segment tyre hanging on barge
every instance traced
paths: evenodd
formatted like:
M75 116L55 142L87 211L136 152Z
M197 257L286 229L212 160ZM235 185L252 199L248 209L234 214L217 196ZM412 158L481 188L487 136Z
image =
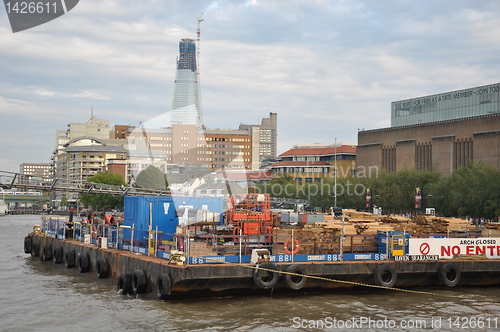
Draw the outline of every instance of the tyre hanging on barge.
M76 254L74 250L70 250L66 252L65 255L66 268L75 268Z
M454 263L445 263L439 267L438 274L439 281L444 285L448 287L455 287L460 282L461 276L461 272L459 267L458 264Z
M374 274L374 280L376 285L386 287L392 288L395 284L397 279L397 273L394 267L391 266L387 264L382 264L375 269Z
M117 288L118 292L121 292L122 295L131 295L133 294L132 285L132 275L123 273L125 274L120 275L118 279Z
M279 280L280 273L281 271L278 265L270 262L266 262L256 266L256 268L253 273L253 279L256 285L260 288L265 289L269 289L273 288L278 284Z
M158 299L164 300L168 298L170 296L172 288L172 283L171 279L169 275L165 273L163 273L158 276L156 284L156 294Z
M289 265L285 270L284 278L283 278L285 283L289 288L294 290L298 290L302 289L305 285L307 281L307 272L305 267L297 264Z
M89 272L90 266L90 259L88 254L86 253L81 253L78 257L77 261L78 269L80 272L81 273L85 273Z

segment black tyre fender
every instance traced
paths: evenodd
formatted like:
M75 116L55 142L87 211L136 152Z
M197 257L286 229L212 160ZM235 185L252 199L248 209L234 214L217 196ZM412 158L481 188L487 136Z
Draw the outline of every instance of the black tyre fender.
M171 293L172 285L171 279L169 275L167 274L160 274L157 279L156 284L156 293L158 298L163 300L164 299L168 298Z
M24 240L24 252L27 254L32 252L32 240L31 236L26 236Z
M132 275L130 274L121 274L119 277L117 285L117 289L120 293L121 290L121 294L126 295L133 294L132 287Z
M279 281L280 272L279 266L273 263L266 262L259 265L256 265L257 269L254 269L253 276L254 283L259 287L263 289L269 289L275 287ZM271 272L267 270L275 271L276 272Z
M66 268L74 268L75 266L75 261L76 255L74 250L70 250L66 252L65 255Z
M63 251L62 247L55 247L53 251L53 260L55 264L59 264L63 262Z
M144 270L137 270L133 273L132 280L132 289L135 294L140 294L146 292L147 280L146 274Z
M289 272L290 273L304 275L302 276L293 275L285 273L283 278L286 285L291 289L298 290L302 289L305 285L307 281L307 279L306 275L307 275L305 266L293 264L288 266L285 270L285 272Z
M461 275L461 271L458 264L454 263L446 263L442 265L441 265L438 270L438 276L440 283L448 287L453 287L457 285L460 281Z
M39 257L40 253L40 243L38 242L33 242L32 250L31 253L32 257Z
M107 259L103 257L102 257L98 259L96 265L96 273L98 278L101 279L107 278L109 273L109 265Z
M376 285L381 286L388 287L392 287L395 285L397 278L397 273L394 267L391 266L387 264L382 264L375 269L374 274L374 281Z
M77 261L78 263L78 269L80 272L81 273L85 273L89 271L90 267L90 259L88 254L86 253L81 253L78 257Z
M49 244L45 244L43 248L42 255L42 261L48 261L52 259L52 246Z

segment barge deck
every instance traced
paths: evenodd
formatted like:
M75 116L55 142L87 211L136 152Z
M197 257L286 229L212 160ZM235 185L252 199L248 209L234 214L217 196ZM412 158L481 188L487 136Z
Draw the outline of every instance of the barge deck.
M294 262L279 259L274 262L263 262L259 264L222 262L218 263L186 264L176 263L171 260L118 249L106 249L94 244L86 244L74 239L61 240L42 233L31 233L25 239L25 252L46 261L58 269L65 269L115 286L125 294L136 294L146 298L158 298L162 299L191 297L237 295L263 293L271 290L296 292L319 289L330 289L360 286L368 286L386 289L436 285L452 287L459 285L500 285L500 260L486 259L419 261L395 261L391 259L379 260ZM190 259L203 259L191 256Z

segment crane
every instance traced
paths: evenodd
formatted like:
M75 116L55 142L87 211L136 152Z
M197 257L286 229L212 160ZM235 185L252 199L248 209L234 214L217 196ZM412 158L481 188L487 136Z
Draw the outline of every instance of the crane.
M197 33L196 46L197 50L196 59L196 73L198 84L198 88L199 108L200 112L198 121L200 126L203 127L202 107L201 98L200 83L201 85L200 78L200 48L201 32L200 23L205 20L201 17L203 16L203 11L199 17L197 17L189 7L185 4L184 5L189 11L197 20Z

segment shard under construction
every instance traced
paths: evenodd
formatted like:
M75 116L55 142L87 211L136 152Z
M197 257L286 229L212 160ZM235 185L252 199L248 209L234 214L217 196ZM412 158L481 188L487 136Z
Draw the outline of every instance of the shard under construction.
M199 74L197 66L196 51L196 45L194 39L182 39L179 43L179 55L177 59L177 64L173 95L171 121L171 125L180 124L185 124L202 126L202 115L200 99L199 78Z

